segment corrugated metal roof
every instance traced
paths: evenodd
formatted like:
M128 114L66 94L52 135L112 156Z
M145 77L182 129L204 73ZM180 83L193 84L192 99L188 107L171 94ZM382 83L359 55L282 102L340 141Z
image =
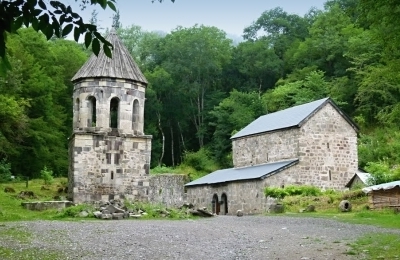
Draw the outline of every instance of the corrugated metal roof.
M268 175L270 175L292 166L298 163L298 159L289 160L258 165L246 167L225 169L216 171L205 176L201 178L186 184L185 186L189 186L200 185L221 183L226 182L243 180L258 179Z
M368 187L366 187L362 189L363 192L368 193L374 190L389 190L395 188L397 186L399 186L400 188L400 181L395 181L393 182L392 182L376 185Z
M269 114L260 117L248 125L240 131L231 137L231 139L235 139L241 137L281 129L297 126L299 126L303 120L307 119L313 112L319 109L324 104L330 100L329 98L326 98L308 103L301 105L296 106Z
M76 81L80 79L87 78L92 78L101 77L125 79L141 82L147 84L147 80L146 79L140 70L138 66L132 58L129 52L123 44L117 35L115 30L112 29L106 39L112 44L114 48L112 51L112 59L108 58L102 49L97 57L93 53L87 62L86 62L74 76L71 81Z

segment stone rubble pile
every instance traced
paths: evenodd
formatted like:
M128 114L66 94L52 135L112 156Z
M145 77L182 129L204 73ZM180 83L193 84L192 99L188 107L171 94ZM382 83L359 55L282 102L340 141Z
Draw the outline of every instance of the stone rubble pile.
M140 218L149 214L142 208L128 208L119 200L112 200L108 201L104 201L96 202L95 205L96 211L92 212L94 216L99 219L106 219L120 220L130 218ZM198 209L194 209L193 204L184 203L179 209L186 209L186 213L194 216L205 217L211 217L216 215L209 211L205 208ZM168 209L156 209L158 216L163 217L169 217L170 213ZM90 213L86 211L79 212L79 217L87 217Z

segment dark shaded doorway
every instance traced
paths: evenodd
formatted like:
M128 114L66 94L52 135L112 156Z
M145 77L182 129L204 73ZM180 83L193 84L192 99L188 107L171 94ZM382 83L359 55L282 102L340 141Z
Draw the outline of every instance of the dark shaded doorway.
M212 200L212 212L218 215L220 212L220 207L219 203L218 196L217 194L214 194Z
M221 196L220 206L221 208L221 214L224 215L228 214L228 203L227 196L224 192Z

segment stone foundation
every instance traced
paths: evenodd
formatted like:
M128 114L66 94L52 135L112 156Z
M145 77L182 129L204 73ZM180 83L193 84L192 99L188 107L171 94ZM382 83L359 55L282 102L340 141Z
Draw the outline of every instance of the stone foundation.
M72 138L70 142L70 157L68 198L75 203L114 199L119 199L146 200L149 192L149 175L151 143L151 136L110 136L106 134L92 134L76 133Z

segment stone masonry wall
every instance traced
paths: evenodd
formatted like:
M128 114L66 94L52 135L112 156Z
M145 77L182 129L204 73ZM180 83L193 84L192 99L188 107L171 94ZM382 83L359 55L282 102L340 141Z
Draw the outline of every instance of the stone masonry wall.
M87 131L94 132L110 132L110 103L112 98L119 98L118 123L118 129L120 133L139 135L143 135L144 119L145 86L140 83L122 79L92 79L88 78L75 84L73 96L74 104L74 124L73 126L74 132L83 132ZM96 123L92 122L92 107L90 98L96 98Z
M299 139L299 173L301 177L301 182L314 185L323 188L330 188L342 190L351 178L356 172L358 168L357 139L357 133L352 127L337 111L330 103L322 108L304 124L301 128Z
M233 163L234 167L240 167L260 164L279 161L289 159L298 158L298 144L299 128L293 128L287 130L272 132L236 139L232 141L233 159Z
M194 204L197 208L206 207L210 210L212 209L212 203L213 195L217 194L220 201L223 193L226 193L228 204L228 215L232 215L236 214L237 210L241 210L246 214L258 214L265 211L265 207L266 199L263 192L265 186L262 181L258 180L258 181L231 182L226 184L216 185L206 185L190 187L187 187L187 202ZM224 214L223 209L221 204L221 214Z
M147 198L149 190L149 170L151 146L151 136L127 137L122 137L92 134L76 133L72 138L70 142L69 192L68 197L76 203L88 201L108 200L114 198L124 198L136 200L142 200Z
M160 204L169 207L177 207L182 206L186 199L184 187L185 183L187 183L187 176L179 174L159 174L155 175L151 175L149 179L149 189L148 200L153 203Z

